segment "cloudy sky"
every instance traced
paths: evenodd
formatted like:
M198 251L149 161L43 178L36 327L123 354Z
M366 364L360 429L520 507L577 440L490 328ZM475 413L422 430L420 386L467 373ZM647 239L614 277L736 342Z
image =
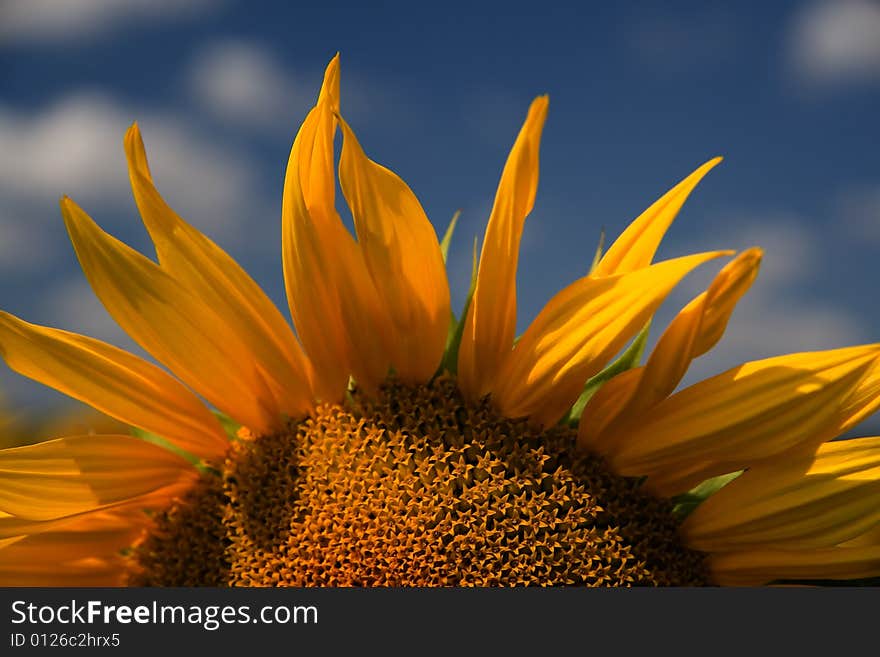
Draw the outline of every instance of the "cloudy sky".
M441 3L237 2L230 0L1 0L0 5L0 307L27 319L84 332L130 348L132 344L93 298L67 242L57 203L63 193L77 200L103 227L147 254L151 252L128 189L122 147L124 129L139 121L159 188L178 211L240 259L283 308L278 221L284 168L294 133L317 92L323 67L336 50L342 53L343 111L372 157L398 171L416 191L439 232L457 208L463 213L450 261L456 304L465 294L472 237L483 231L501 167L531 98L546 91L552 101L542 149L541 182L535 211L527 222L519 273L520 324L524 327L550 295L586 271L602 226L613 236L679 179L715 154L727 158L700 186L663 243L662 258L706 248L764 246L765 266L749 297L740 305L723 344L695 364L691 378L720 371L741 361L786 352L880 340L880 309L874 293L880 274L880 6L878 0L825 0L798 2ZM0 387L18 408L36 409L59 398L3 369ZM690 277L661 311L661 323L705 285L713 270Z

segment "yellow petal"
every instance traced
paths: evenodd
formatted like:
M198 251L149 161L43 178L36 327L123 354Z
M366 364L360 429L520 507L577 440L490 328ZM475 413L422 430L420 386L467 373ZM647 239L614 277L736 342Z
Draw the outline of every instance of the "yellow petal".
M698 265L730 252L711 252L674 259L623 275L599 278L587 276L572 284L553 297L522 336L501 369L492 398L500 411L507 417L530 416L536 423L546 425L556 422L578 397L586 380L599 371L641 328L678 282Z
M274 415L286 414L294 417L308 413L312 407L312 393L310 387L310 367L292 331L278 310L256 283L225 251L177 215L160 196L150 176L144 145L136 123L127 132L125 142L131 184L140 213L154 243L161 267L169 273L186 289L213 309L251 352L256 363L276 399Z
M103 558L87 558L74 561L0 564L0 586L19 587L113 587L123 586L126 581L126 561L120 556Z
M104 558L118 555L121 550L131 545L151 522L144 512L138 517L133 514L122 515L105 512L94 512L86 514L66 523L58 529L5 540L0 548L0 571L5 565L28 564L34 566L41 563L48 566L63 561L72 561L87 558Z
M121 435L94 435L65 437L23 447L0 450L0 510L24 519L47 520L78 514L110 506L168 489L181 491L192 485L197 475L196 471L187 461L165 449L134 437Z
M616 430L621 420L626 418L626 411L635 400L644 374L644 365L623 372L614 377L602 386L586 404L578 426L578 445L583 449L598 454L602 454L610 450L620 433Z
M14 515L0 511L0 545L11 539L48 532L59 532L78 525L95 521L106 527L113 523L119 525L123 522L128 525L135 524L139 526L149 518L144 512L158 510L166 507L189 484L184 479L185 485L160 488L153 492L134 498L122 500L116 503L103 506L98 510L89 509L82 512L49 519L37 520Z
M64 199L61 204L67 228L83 269L93 289L117 323L148 352L168 367L184 382L221 410L258 433L268 433L281 425L281 419L273 411L273 399L250 351L227 326L214 310L186 290L156 264L104 232L71 199Z
M340 119L344 139L339 167L341 187L351 209L359 245L363 252L367 266L395 330L395 352L390 363L402 381L410 383L424 383L434 375L442 358L449 326L450 298L444 263L436 234L415 194L397 174L367 158L348 123Z
M713 554L708 561L713 579L718 584L725 586L757 586L780 580L843 580L880 576L880 545L860 547L842 547L796 550L757 549Z
M721 270L707 290L692 301L671 323L658 342L646 364L638 399L648 407L672 393L685 374L691 361L710 350L720 339L736 304L749 288L757 275L762 255L761 249L750 249L739 255Z
M708 499L693 512L682 526L682 532L689 546L706 552L760 548L791 549L826 548L860 536L880 522L880 438L873 437L827 443L820 446L815 453L806 452L774 458L756 464Z
M671 482L679 471L691 468L698 463L707 463L701 474L704 478L743 468L760 460L797 448L813 448L847 430L880 406L880 344L818 352L806 352L746 363L681 391L657 405L630 424L607 457L615 471L626 476L657 476L663 483L661 494L685 491L690 481Z
M605 276L624 273L648 266L651 262L663 237L690 194L704 176L723 159L718 157L705 163L669 191L632 222L611 246L591 274L595 276Z
M493 391L500 368L512 349L516 326L516 276L520 240L525 219L533 208L538 182L540 141L549 103L547 96L540 96L532 102L527 117L511 150L503 170L487 227L481 254L476 287L467 314L459 352L458 369L459 388L468 399L475 400Z
M120 349L93 339L64 331L30 324L0 311L0 353L12 369L88 404L118 420L164 437L179 447L201 457L217 457L222 455L228 446L228 441L218 421L196 397L175 379L157 367Z
M581 446L600 452L610 449L611 444L624 432L620 424L628 418L635 418L670 395L684 377L692 360L707 352L718 342L737 303L749 288L757 275L762 255L761 249L753 248L740 254L720 271L706 291L696 297L675 317L661 337L644 367L629 370L625 378L616 377L597 392L585 408L579 432Z
M373 390L386 377L390 364L391 325L384 311L360 248L340 220L334 204L335 179L333 160L333 145L338 107L338 55L328 66L318 105L307 116L294 141L286 173L282 206L282 251L286 292L296 330L314 367L316 396L327 401L339 401L352 373L361 385Z

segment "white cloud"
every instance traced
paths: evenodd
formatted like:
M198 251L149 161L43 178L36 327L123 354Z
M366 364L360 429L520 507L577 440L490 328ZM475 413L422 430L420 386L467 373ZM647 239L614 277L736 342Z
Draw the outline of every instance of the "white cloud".
M813 86L829 86L860 81L880 80L880 4L872 0L820 0L807 5L795 15L789 32L788 53L790 67L799 80Z
M29 273L40 269L48 264L56 252L57 241L48 236L43 228L44 224L39 218L30 213L0 204L0 273Z
M87 40L95 37L125 23L141 23L145 21L170 21L193 16L215 8L221 4L220 0L4 0L0 7L0 43L45 42L50 40L53 44Z
M247 219L248 202L255 201L255 182L250 163L239 154L200 135L193 125L172 114L137 112L100 93L77 93L61 99L49 107L35 113L15 111L0 106L0 192L19 202L39 205L48 217L58 218L57 199L66 193L87 209L93 203L131 206L132 202L122 146L123 134L137 116L151 159L151 168L161 192L180 214L214 236L235 236Z
M228 125L269 131L290 139L315 101L322 81L325 61L319 66L307 65L293 69L262 43L238 39L226 39L208 43L196 51L184 71L183 81L189 94L199 106L199 110ZM380 116L383 122L414 129L412 125L414 111L399 111L412 105L407 90L389 85L387 80L366 79L346 72L345 61L343 56L341 88L343 111L356 128L366 121Z
M187 80L190 91L196 100L206 109L222 120L247 125L271 126L290 123L305 112L316 94L315 89L303 90L269 50L258 44L235 40L214 43L197 52L188 70Z
M752 246L761 246L765 253L760 273L751 289L738 304L722 340L714 349L694 362L685 380L689 384L747 361L793 352L836 348L866 341L866 331L858 317L831 301L810 298L803 293L808 290L815 272L822 271L820 239L803 221L793 215L769 213L760 219L731 216L726 223L731 229L689 246L684 251L691 252L727 247L740 250ZM707 270L687 279L658 316L654 337L658 337L673 315L691 298L706 288L714 272Z

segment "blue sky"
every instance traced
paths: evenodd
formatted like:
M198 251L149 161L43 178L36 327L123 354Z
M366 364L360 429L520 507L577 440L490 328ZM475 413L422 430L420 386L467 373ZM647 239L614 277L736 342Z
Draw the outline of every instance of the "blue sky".
M450 262L454 297L460 304L469 272L470 240L483 231L503 162L532 96L550 93L550 112L542 148L539 197L524 234L519 276L519 321L523 328L551 295L585 271L603 225L612 237L681 177L715 154L727 158L698 188L668 235L659 255L669 257L700 249L765 247L765 267L716 351L696 362L689 381L755 357L880 340L880 310L874 300L880 253L880 4L869 0L798 2L368 3L225 2L214 0L6 0L0 7L0 307L32 321L65 327L132 347L91 295L66 238L56 200L71 195L106 229L147 254L151 253L128 190L122 147L122 133L134 119L140 123L159 189L179 212L236 256L284 309L278 236L281 186L287 154L297 127L317 93L323 67L336 50L342 53L343 110L370 156L397 171L414 189L440 232L456 208L463 211ZM4 368L0 388L22 409L59 401ZM711 267L689 278L661 311L661 324L714 274Z

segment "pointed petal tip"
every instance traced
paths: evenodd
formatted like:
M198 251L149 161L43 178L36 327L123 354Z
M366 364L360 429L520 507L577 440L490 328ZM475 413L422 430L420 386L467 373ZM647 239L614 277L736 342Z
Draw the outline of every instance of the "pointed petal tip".
M72 215L73 212L80 209L79 207L71 197L65 194L60 198L59 203L62 214L66 223L68 220L68 215Z
M319 93L318 102L327 101L335 112L339 112L340 84L340 57L338 52L330 61L326 67L321 89Z
M682 183L692 181L694 187L713 169L723 162L724 158L723 156L717 156L708 160L698 167L695 171L682 181Z
M534 117L540 119L541 124L546 118L549 106L549 94L544 94L536 97L530 105L528 114L530 118Z
M123 142L126 152L130 150L132 143L138 141L142 142L142 138L138 123L135 120L128 128L125 133Z
M760 265L763 259L764 253L763 249L760 247L751 247L739 253L738 258L749 262L750 265L755 266Z

